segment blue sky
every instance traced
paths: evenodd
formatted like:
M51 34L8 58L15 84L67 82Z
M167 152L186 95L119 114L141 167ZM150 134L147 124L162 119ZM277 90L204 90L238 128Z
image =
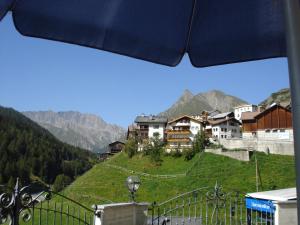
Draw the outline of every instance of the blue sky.
M274 92L289 85L288 76L287 60L282 58L206 68L194 68L186 56L178 67L172 68L93 49L67 44L21 36L16 30L11 19L11 15L7 15L0 23L0 105L14 108L19 111L38 110L44 110L63 111L72 110L99 115L106 121L125 127L133 121L136 115L143 113L148 114L156 114L167 109L179 98L184 90L188 89L195 94L215 89L241 98L251 103L257 104Z

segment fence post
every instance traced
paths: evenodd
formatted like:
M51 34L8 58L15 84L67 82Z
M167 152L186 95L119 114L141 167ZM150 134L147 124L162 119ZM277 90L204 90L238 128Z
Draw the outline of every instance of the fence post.
M20 198L20 193L19 178L17 178L16 184L13 191L14 192L12 197L14 202L13 205L11 219L12 225L19 225L19 214L21 201Z

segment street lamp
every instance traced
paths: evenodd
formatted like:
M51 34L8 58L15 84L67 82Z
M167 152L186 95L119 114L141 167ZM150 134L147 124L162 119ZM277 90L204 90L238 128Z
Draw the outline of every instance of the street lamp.
M140 177L134 176L129 176L126 180L126 185L130 193L130 197L133 202L135 202L135 194L137 191L141 183L140 179L138 178Z

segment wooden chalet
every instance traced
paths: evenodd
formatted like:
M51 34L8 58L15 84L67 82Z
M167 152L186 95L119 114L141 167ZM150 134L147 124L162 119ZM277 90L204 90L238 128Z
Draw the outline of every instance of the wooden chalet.
M275 133L278 131L284 133L286 129L292 129L292 113L289 109L277 104L274 104L262 112L244 113L242 114L242 118L243 137L247 137L250 133L252 137L256 137L258 132L264 131L266 133L271 133L269 132Z
M114 154L118 153L122 151L125 145L126 144L120 141L116 141L108 145L108 152L112 154Z

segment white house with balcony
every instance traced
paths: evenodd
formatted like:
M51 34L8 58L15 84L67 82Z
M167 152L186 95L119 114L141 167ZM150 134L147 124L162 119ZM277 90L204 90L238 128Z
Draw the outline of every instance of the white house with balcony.
M166 134L167 134L167 144L168 142L167 148L170 152L172 149L179 148L181 151L185 148L191 148L195 135L199 132L203 130L203 124L201 120L196 119L191 116L189 116L185 115L168 122Z
M247 112L256 112L258 111L258 107L257 105L249 104L244 104L246 105L241 105L234 108L234 112L235 118L236 119L240 121L241 121L241 119L242 113Z
M142 116L137 116L134 122L135 122L137 129L136 127L136 132L139 139L140 140L148 139L153 138L155 133L158 133L160 138L163 139L165 138L165 130L168 120L166 117L155 116L153 115L148 116L144 115L140 115Z

